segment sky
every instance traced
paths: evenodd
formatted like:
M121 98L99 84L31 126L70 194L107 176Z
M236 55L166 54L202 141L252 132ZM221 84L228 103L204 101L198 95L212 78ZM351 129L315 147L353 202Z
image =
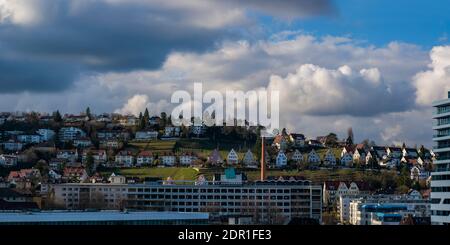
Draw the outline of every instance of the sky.
M274 1L264 0L230 1L208 0L176 1L170 0L0 0L0 111L29 111L79 113L89 106L94 113L113 112L136 114L148 107L151 113L158 114L162 111L169 111L174 106L170 102L171 93L176 90L193 90L193 82L202 82L205 89L240 89L245 91L263 88L280 90L281 127L313 137L334 132L341 138L345 137L348 127L352 127L357 142L368 138L384 144L431 145L432 125L430 104L434 100L445 98L450 86L450 49L448 37L450 30L450 1L324 0L288 0Z

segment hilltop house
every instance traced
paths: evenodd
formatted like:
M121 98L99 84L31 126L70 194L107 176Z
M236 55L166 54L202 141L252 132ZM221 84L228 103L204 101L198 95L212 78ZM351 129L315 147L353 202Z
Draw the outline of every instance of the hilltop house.
M402 150L402 156L405 157L414 158L418 158L419 156L417 149L413 148L409 148L405 147Z
M63 174L62 179L63 179L68 182L83 182L89 178L89 177L86 171L83 167L65 167L63 171Z
M58 134L59 136L59 140L63 142L73 141L74 140L79 138L86 137L86 133L82 130L78 128L74 127L64 127L60 129Z
M345 154L341 156L340 161L341 166L351 167L353 164L353 157L350 153L346 152L347 153L343 153Z
M160 165L161 164L165 166L174 166L176 162L176 156L172 153L170 151L159 156L160 161Z
M403 155L402 150L400 147L386 147L386 152L388 156L388 157L396 159L400 159Z
M258 164L257 163L253 154L249 149L245 154L243 158L243 164L247 167L254 167Z
M331 149L328 149L325 154L323 158L323 164L326 166L335 166L336 164L336 158Z
M239 158L237 153L236 153L234 149L231 149L227 156L227 164L232 165L237 165L239 162Z
M196 160L197 160L197 156L193 153L186 152L179 154L179 161L180 165L185 166L189 166L193 165Z
M291 133L290 135L294 142L294 145L298 147L304 147L306 144L306 139L304 135L303 134Z
M57 158L60 159L64 159L70 162L76 162L78 159L78 153L76 149L72 149L74 150L59 150L57 153Z
M167 126L164 128L164 132L163 137L179 137L180 135L181 130L180 127L176 126Z
M86 137L83 137L79 138L73 140L73 145L78 148L83 148L90 147L92 144L91 140L89 139L91 138Z
M115 159L115 164L119 166L128 167L134 166L133 165L134 161L134 157L130 151L120 151L116 154Z
M1 154L0 157L0 166L7 167L11 167L16 166L18 161L18 157L15 155L7 155Z
M158 136L158 132L157 131L153 131L147 130L145 131L137 131L135 135L135 140L141 141L150 140L156 140Z
M303 163L303 156L301 152L297 149L292 153L292 154L290 159L297 164L301 163L302 161Z
M138 155L136 159L136 166L152 165L154 158L152 152L148 151L141 151Z
M212 165L219 166L217 165L222 165L223 163L223 161L220 155L220 152L216 149L214 149L209 156L207 161Z
M94 160L94 162L96 165L101 164L103 164L107 162L107 154L105 150L85 150L83 153L82 158L82 162L85 163L86 163L87 157L89 152L91 153Z
M287 166L287 157L285 153L283 153L285 152L280 150L277 155L276 160L276 167L278 168L282 168Z
M362 164L366 163L366 152L363 148L359 148L357 147L354 152L353 155L353 162L356 163Z
M307 162L310 164L318 165L320 162L320 158L318 154L316 153L314 149L313 149L308 153L308 157Z

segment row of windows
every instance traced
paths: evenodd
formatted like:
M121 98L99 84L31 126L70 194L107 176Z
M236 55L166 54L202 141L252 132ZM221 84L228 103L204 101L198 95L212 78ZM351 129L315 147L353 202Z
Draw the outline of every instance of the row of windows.
M176 193L180 192L193 193L245 193L273 193L271 194L280 193L290 193L290 189L236 189L228 188L230 189L220 188L212 188L196 189L188 188L184 189L174 188L145 188L147 189L141 188L129 188L128 191L131 192L157 192ZM309 189L306 189L302 191L305 192L309 193Z
M432 175L432 180L450 180L450 175L446 174L448 175Z
M440 198L432 198L431 201L432 204L440 204L441 200ZM450 199L444 199L443 203L441 204L450 204Z
M448 186L444 187L433 187L431 188L431 192L450 192L450 187L446 187Z

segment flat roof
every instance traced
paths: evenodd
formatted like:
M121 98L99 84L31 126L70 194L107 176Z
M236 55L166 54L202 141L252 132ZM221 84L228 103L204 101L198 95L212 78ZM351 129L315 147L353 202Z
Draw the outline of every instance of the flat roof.
M205 220L209 219L209 213L189 212L131 212L109 211L86 212L82 211L50 211L48 212L0 212L0 223L23 222L50 222L97 221L130 221L163 220Z

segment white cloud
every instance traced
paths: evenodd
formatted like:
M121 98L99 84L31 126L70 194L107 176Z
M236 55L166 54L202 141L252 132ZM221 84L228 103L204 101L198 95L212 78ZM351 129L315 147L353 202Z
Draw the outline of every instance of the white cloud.
M430 53L430 57L432 62L429 65L429 70L418 73L414 78L414 82L416 89L416 102L423 106L430 106L432 101L441 99L446 98L446 92L450 90L450 46L437 46L432 49Z

